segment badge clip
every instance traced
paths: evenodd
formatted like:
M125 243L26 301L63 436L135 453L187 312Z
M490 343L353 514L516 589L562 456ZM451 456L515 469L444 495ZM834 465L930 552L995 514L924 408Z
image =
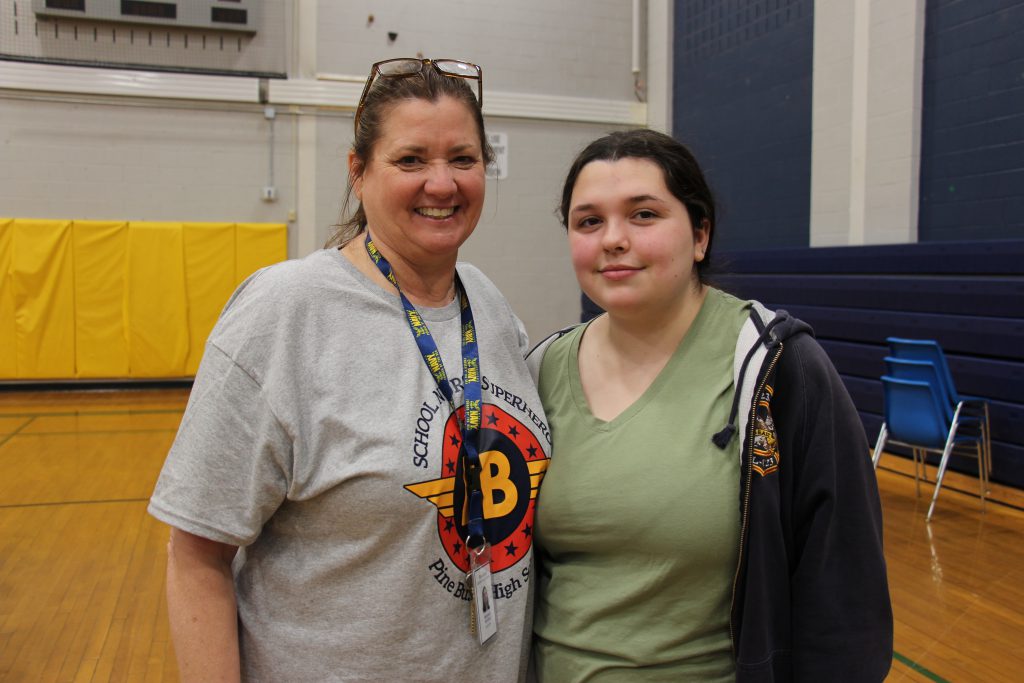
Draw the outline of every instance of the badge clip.
M471 615L471 625L477 636L478 642L482 645L495 635L497 630L497 622L492 581L490 545L486 542L477 548L468 548L470 563L470 570L469 574L473 595L473 611Z

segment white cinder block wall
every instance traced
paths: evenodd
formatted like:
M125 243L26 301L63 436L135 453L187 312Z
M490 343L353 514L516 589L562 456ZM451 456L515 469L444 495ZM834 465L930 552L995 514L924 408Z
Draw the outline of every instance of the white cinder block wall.
M920 155L921 103L925 0L853 0L849 2L816 2L814 24L812 182L810 241L812 246L848 245L915 242L917 238L918 196Z
M273 0L274 12L264 12L266 21L286 17L285 26L264 26L265 31L291 32L281 42L290 79L270 82L273 125L256 98L257 80L240 78L217 80L148 74L0 62L0 215L14 217L157 220L289 222L289 255L297 258L323 244L339 217L346 182L345 159L351 140L352 110L371 62L397 56L457 57L483 65L487 131L508 135L508 178L488 181L486 207L478 230L463 249L462 257L479 265L501 287L535 339L578 318L579 292L569 264L564 235L554 213L566 167L583 144L609 130L646 123L646 112L633 93L631 3L620 0L562 0L393 1ZM273 128L273 182L279 195L275 202L261 201L261 189L269 183L271 124ZM30 3L18 0L21 32L29 25ZM651 1L664 15L666 0ZM670 24L657 27L668 36Z
M262 107L139 100L127 102L108 98L56 95L0 93L0 215L8 217L171 221L286 222L282 209L291 202L294 160L292 127L285 121L275 121L275 174L280 200L273 204L261 202L259 192L267 182L269 167L269 123L263 118Z
M518 94L541 101L535 118L487 115L488 133L504 133L508 139L508 178L488 181L486 206L476 233L465 245L460 256L482 268L506 294L534 340L579 318L579 291L569 263L564 234L554 213L565 172L574 155L590 140L622 124L548 120L542 110L546 98L577 98L628 103L635 101L631 60L631 3L618 0L571 0L566 2L482 0L475 2L321 2L317 8L317 72L335 77L364 76L372 62L397 56L455 57L479 63L483 68L485 111L491 112L490 100ZM351 141L351 119L317 120L321 174L345 182L339 172ZM340 192L322 182L318 190L318 226L327 227L340 216ZM391 43L388 33L398 34Z
M633 81L630 71L631 49L631 3L623 0L518 0L512 3L505 0L392 0L385 2L363 0L340 3L327 1L318 3L317 62L320 71L363 76L372 62L396 56L454 57L474 61L484 67L485 87L494 91L621 100L633 98ZM389 31L398 35L392 44L388 39Z

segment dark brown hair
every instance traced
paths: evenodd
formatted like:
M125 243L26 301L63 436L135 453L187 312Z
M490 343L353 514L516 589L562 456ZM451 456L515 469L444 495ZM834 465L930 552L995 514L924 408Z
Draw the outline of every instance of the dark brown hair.
M715 226L715 200L703 173L695 157L687 147L670 136L648 129L612 132L592 142L575 158L566 178L559 210L562 223L567 229L571 197L580 172L588 164L595 161L614 161L624 158L648 159L662 170L666 187L685 206L694 229L700 228L705 220L708 230L708 241L703 260L696 263L697 276L701 283L707 283L706 275L710 269L710 256Z

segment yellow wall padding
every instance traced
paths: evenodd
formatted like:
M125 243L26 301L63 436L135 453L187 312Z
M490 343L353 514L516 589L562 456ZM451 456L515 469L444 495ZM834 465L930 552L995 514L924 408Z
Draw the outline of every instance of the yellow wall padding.
M282 260L278 255L287 252L287 232L272 224L262 224L240 223L236 225L236 285L258 269Z
M189 344L185 282L183 228L182 223L132 222L128 238L128 256L126 286L126 309L128 324L128 343L131 374L135 377L184 376Z
M35 220L0 218L0 379L163 378L195 375L207 336L235 286L256 269L287 258L287 227L282 224L260 224Z
M224 304L228 299L236 286L236 229L234 224L193 223L184 225L184 256L188 301L188 326L190 333L190 346L185 365L186 375L195 375L204 350L205 341L216 321Z
M129 376L128 345L124 311L125 281L124 277L128 230L128 222L74 221L73 226L75 261L75 275L76 377L85 378L123 377Z
M17 374L23 378L73 377L75 368L74 281L71 221L15 219L13 227L12 251L10 270L15 309L15 335Z
M12 251L13 225L13 219L0 218L0 377L15 377L17 373L16 353L15 308L10 270Z

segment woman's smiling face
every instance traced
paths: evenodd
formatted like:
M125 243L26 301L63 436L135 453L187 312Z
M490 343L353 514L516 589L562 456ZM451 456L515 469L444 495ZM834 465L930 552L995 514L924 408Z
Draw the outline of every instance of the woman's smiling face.
M409 263L426 265L439 260L451 260L476 227L484 202L485 170L479 132L472 113L465 104L448 97L442 97L436 101L417 99L403 100L393 107L383 122L381 133L366 164L350 155L349 165L355 195L361 200L367 217L368 228L375 242L387 252Z

